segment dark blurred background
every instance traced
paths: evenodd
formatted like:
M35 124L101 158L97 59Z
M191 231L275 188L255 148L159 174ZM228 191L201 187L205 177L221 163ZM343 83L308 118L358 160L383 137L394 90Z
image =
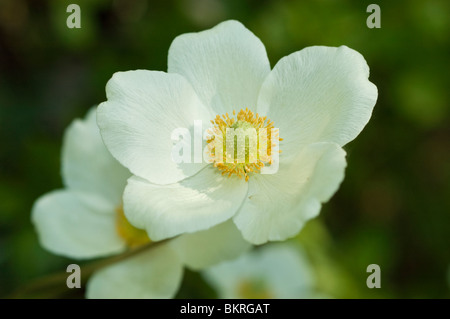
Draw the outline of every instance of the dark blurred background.
M187 0L165 1L125 0L0 0L0 297L7 297L15 289L42 275L64 270L70 260L52 255L40 247L30 220L31 206L38 196L62 186L60 174L60 150L64 130L75 117L83 117L90 107L105 100L105 84L114 72L135 69L166 70L168 46L177 35L209 28L226 19L238 19L259 37L266 47L272 66L283 56L311 45L348 46L363 54L371 69L370 79L378 86L379 98L370 122L358 138L345 147L348 154L346 177L339 191L324 207L320 216L308 224L297 239L305 247L315 267L319 288L337 298L450 298L450 290L447 275L450 264L450 107L449 102L450 2L446 0L384 1L295 1ZM195 272L187 272L179 297L214 297L213 293ZM369 29L366 25L367 7L371 2L381 6L381 29ZM381 289L368 289L366 267L373 262L381 266ZM81 29L68 29L66 8L73 2L81 7Z

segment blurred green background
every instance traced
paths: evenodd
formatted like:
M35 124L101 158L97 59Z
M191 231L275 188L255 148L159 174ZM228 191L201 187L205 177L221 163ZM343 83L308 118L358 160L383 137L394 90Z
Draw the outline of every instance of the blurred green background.
M358 138L345 147L348 154L346 177L339 191L323 208L320 216L308 224L296 240L304 245L315 267L319 289L337 298L450 298L450 290L447 275L450 263L450 89L450 2L446 0L386 1L283 1L255 0L251 1L187 0L165 1L127 0L51 0L0 0L0 297L8 297L11 292L35 278L57 271L64 271L71 260L50 254L39 246L30 218L31 205L40 195L62 186L60 174L60 150L64 130L75 117L83 117L90 107L105 100L105 84L114 72L135 69L166 70L168 46L177 35L209 28L221 21L232 18L242 22L265 43L272 66L283 56L311 45L348 46L363 54L371 69L370 79L378 86L379 98L370 122ZM215 297L213 293L195 272L187 272L178 297ZM66 8L71 2L81 6L82 29L68 29ZM366 27L367 7L371 2L381 6L381 29L370 29ZM366 267L373 262L381 266L381 289L368 289ZM72 297L81 297L83 292L76 292Z

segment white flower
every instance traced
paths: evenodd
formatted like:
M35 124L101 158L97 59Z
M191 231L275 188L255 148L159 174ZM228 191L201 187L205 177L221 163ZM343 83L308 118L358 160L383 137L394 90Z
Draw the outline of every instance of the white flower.
M81 259L100 257L120 253L131 247L139 246L151 242L144 230L134 228L125 218L122 207L122 196L127 179L132 175L112 157L103 144L96 122L96 111L93 107L84 119L74 121L67 130L64 139L62 154L62 172L65 188L48 193L39 198L33 206L32 219L42 246L54 253L72 258ZM87 287L87 298L169 298L174 296L182 279L183 264L195 270L210 265L225 259L234 258L249 247L236 228L230 221L204 231L184 235L100 270L89 280Z
M232 299L254 299L267 298L265 299L312 298L319 297L319 295L315 290L315 281L313 272L307 258L300 248L287 243L272 243L252 251L241 256L237 259L232 261L224 262L206 269L202 273L204 278L217 292L219 298Z
M135 227L145 228L152 238L159 240L187 232L202 230L232 219L247 240L257 245L272 240L283 240L297 234L306 221L318 215L322 204L334 194L343 179L346 162L343 146L358 135L369 120L377 98L377 88L368 80L369 69L362 55L347 47L309 47L282 58L271 71L264 44L238 21L226 21L207 31L181 35L174 40L169 50L168 61L168 73L142 70L115 73L106 86L107 100L98 109L98 123L106 146L116 158L134 174L129 181L123 197L128 219ZM171 158L172 147L171 132L178 128L192 128L195 119L207 123L212 119L216 130L231 127L274 127L279 129L281 154L277 174L258 174L260 162L255 165L232 164L225 166L218 163L175 163Z

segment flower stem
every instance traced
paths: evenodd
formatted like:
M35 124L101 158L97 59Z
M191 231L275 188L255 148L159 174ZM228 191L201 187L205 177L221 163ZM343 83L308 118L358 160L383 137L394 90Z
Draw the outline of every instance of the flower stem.
M66 284L67 277L71 274L66 272L59 272L39 278L13 292L9 297L10 299L31 298L48 298L58 296L69 290ZM84 286L91 275L96 271L100 269L113 264L119 262L165 243L172 239L168 239L156 242L151 242L136 248L130 249L121 254L80 266L82 277L82 285Z

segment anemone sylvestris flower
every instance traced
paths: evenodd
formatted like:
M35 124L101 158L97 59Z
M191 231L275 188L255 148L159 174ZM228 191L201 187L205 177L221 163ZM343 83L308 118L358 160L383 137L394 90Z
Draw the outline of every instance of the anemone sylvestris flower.
M377 87L368 80L369 67L361 54L345 46L337 47L313 46L293 53L281 59L272 70L263 43L238 21L226 21L209 30L180 35L171 44L168 56L168 72L140 70L115 73L106 86L107 100L98 107L98 122L105 144L115 158L133 173L125 190L124 203L128 220L137 227L145 228L151 237L157 240L210 228L231 218L247 240L255 244L286 239L298 233L306 221L318 215L322 204L335 193L343 179L346 164L344 146L358 135L369 120L377 98ZM277 128L275 144L280 151L278 172L271 174L261 174L264 166L273 162L275 156L273 151L265 162L260 158L254 163L246 159L244 163L228 162L178 163L172 160L173 142L170 135L176 128L192 128L195 121L212 122L212 130L224 131L230 128ZM215 140L209 139L207 143L215 147Z
M105 256L120 253L132 247L137 247L151 242L145 230L134 228L125 218L122 203L122 196L127 179L132 175L112 157L103 144L96 122L96 111L93 107L84 120L75 120L65 133L62 155L62 172L65 188L48 193L39 198L33 206L32 219L43 247L56 254L77 259L85 259ZM147 250L97 271L87 283L87 297L94 298L169 298L174 296L182 279L183 264L195 270L210 265L225 259L234 258L249 247L235 226L229 221L208 230L182 236Z
M223 262L202 271L204 277L218 293L219 298L232 299L258 299L262 298L266 299L291 298L315 298L325 297L325 295L319 295L315 290L315 283L314 274L306 256L300 248L288 243L272 243L242 255L235 260Z

